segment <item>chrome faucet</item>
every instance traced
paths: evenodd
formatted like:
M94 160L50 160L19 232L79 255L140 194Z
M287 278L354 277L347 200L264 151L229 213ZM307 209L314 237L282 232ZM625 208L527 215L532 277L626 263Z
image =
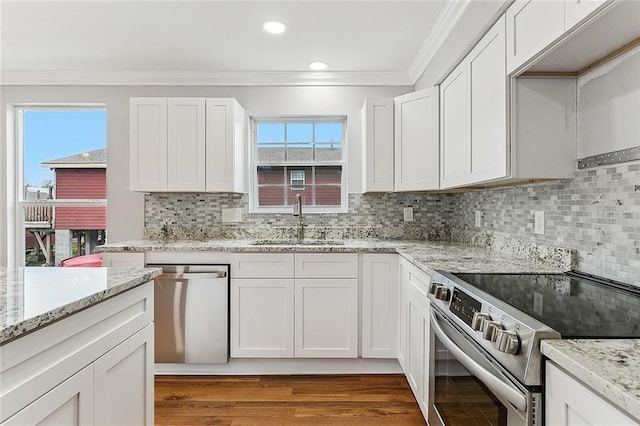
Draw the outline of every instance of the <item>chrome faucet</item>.
M298 192L295 197L295 202L293 208L293 216L298 216L297 231L297 240L304 240L304 226L302 210L302 203L301 196Z

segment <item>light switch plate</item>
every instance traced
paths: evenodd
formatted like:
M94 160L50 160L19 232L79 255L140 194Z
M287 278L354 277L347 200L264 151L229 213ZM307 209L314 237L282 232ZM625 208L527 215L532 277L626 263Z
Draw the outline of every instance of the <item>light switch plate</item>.
M534 229L534 233L536 234L543 235L545 231L544 228L545 228L544 223L544 211L535 211Z
M482 212L478 210L476 210L475 213L475 227L481 227L482 217Z
M405 207L403 210L404 217L404 221L406 222L410 222L413 221L413 208L411 207Z
M228 209L222 209L222 222L225 223L234 223L241 222L242 220L242 209L240 208L230 208Z

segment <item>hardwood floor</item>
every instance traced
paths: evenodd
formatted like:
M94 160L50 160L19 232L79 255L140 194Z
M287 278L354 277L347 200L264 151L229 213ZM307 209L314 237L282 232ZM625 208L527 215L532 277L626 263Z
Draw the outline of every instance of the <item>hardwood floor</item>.
M155 425L408 425L422 425L426 424L405 378L401 375L336 375L306 376L157 376L155 380Z

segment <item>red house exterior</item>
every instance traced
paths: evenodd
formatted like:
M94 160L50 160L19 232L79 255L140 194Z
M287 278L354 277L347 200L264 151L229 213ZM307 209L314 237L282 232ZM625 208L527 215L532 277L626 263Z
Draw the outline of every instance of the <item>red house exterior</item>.
M106 199L106 168L55 168L56 199ZM54 229L93 230L99 230L106 229L106 207L55 207Z

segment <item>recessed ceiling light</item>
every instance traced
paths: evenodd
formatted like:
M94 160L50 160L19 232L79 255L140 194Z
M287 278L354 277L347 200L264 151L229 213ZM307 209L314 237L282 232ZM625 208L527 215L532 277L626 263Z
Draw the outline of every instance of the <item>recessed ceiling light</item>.
M264 30L272 34L278 34L282 33L286 30L286 26L284 23L277 21L267 21L262 24Z
M328 64L324 62L319 61L315 61L308 64L308 65L310 69L318 71L324 70L328 68Z

